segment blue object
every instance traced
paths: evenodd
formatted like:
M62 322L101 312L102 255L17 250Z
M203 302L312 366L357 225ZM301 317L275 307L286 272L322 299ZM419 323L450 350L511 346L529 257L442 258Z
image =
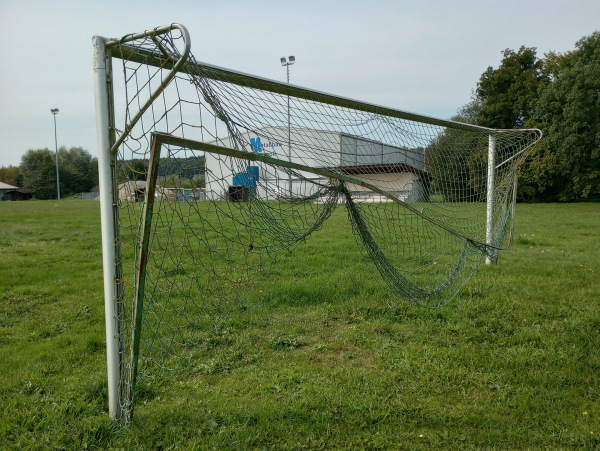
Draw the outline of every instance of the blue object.
M262 146L261 142L260 137L255 137L257 138L251 138L250 140L251 148L252 148L254 152L262 152Z
M232 185L245 186L243 187L255 188L258 180L259 180L260 168L257 166L249 166L246 172L237 173L233 175Z
M254 166L250 165L252 166L248 166L248 172L253 178L255 183L254 184L259 181L260 173L260 169L258 166Z

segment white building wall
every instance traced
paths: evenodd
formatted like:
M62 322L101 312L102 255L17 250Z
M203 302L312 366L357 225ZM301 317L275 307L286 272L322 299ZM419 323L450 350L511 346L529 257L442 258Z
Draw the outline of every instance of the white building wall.
M365 174L351 175L353 177L377 187L393 195L402 201L411 202L423 201L422 184L420 178L417 174L410 172L402 172L400 173ZM348 183L346 186L350 192L354 192L358 195L369 196L379 196L361 185Z
M390 146L356 137L333 132L305 129L290 129L292 148L288 147L288 127L269 127L256 132L243 132L243 149L236 145L228 138L213 142L213 144L245 151L262 153L281 160L290 161L290 153L292 162L312 167L328 167L403 164L411 166L421 171L424 169L424 157ZM206 153L206 195L208 199L224 199L236 173L247 172L248 162L216 154ZM290 185L290 177L283 171L270 165L258 162L249 163L259 168L259 180L256 193L263 198L269 198L289 195ZM419 178L416 172L393 172L382 174L361 174L352 176L372 183L384 190L399 193L409 190ZM320 186L305 182L302 177L323 184L327 183L326 178L307 172L300 177L291 177L291 188L294 196L307 196L317 191ZM350 191L365 191L364 187L348 185Z

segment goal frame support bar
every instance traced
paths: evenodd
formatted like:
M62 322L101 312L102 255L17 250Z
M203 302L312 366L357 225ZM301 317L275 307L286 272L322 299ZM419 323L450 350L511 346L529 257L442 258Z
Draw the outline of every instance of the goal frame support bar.
M180 24L175 23L135 34L127 35L119 40L107 40L107 46L114 49L118 48L119 52L114 52L113 57L146 64L165 69L172 69L176 66L179 71L191 75L199 75L217 81L232 83L240 86L267 91L300 99L324 103L329 105L413 121L454 129L487 131L489 133L499 134L515 131L508 129L496 129L418 114L318 91L299 86L249 74L221 67L198 61L185 61L185 65L161 53L152 52L126 44L134 39L164 33L173 29L181 30L186 42L190 42L189 34L186 28ZM535 128L520 130L533 133L541 137L541 131Z
M496 137L493 135L489 135L487 166L487 170L486 221L486 243L488 247L486 254L486 264L489 265L496 262L497 258L494 256L498 254L488 248L496 248L492 245L493 241L494 227L494 195L495 173L496 166L495 162L496 152Z
M142 327L146 272L147 262L149 257L153 214L157 179L159 167L161 145L159 141L153 139L146 183L146 188L142 210L142 223L140 229L141 239L137 246L137 260L135 278L133 305L133 325L131 342L128 381L125 396L125 402L128 407L125 413L125 423L130 423L133 416L135 389L137 379L139 355Z
M118 208L113 180L113 175L116 161L114 156L109 151L114 140L114 115L112 111L111 56L106 50L106 40L96 35L93 39L94 53L94 83L96 114L98 161L102 241L104 299L105 313L109 417L114 420L119 419L121 415L121 404L120 383L122 371L122 330L120 322L120 278L118 266L119 254Z

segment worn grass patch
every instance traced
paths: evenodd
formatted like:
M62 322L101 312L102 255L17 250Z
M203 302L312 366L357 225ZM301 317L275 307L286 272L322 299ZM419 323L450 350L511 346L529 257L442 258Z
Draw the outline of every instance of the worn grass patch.
M482 268L448 306L429 310L388 296L370 264L356 248L343 212L281 262L270 276L256 284L242 305L237 305L216 329L202 321L196 326L193 358L171 362L172 371L150 371L140 379L134 423L122 429L108 420L107 409L99 206L96 202L72 201L0 203L0 375L0 444L2 449L596 449L600 447L600 257L600 204L518 205L514 248L501 254L499 265Z

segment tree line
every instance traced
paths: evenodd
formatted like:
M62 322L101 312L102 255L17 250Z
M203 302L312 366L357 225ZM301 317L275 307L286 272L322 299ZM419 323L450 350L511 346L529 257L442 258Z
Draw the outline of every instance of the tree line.
M45 147L44 149L30 149L23 155L19 166L0 167L0 180L11 185L32 190L33 197L37 199L52 199L57 198L56 153ZM58 151L59 180L61 197L68 197L83 192L97 190L98 184L98 174L97 159L91 156L89 152L80 147L73 147L69 148L61 147Z
M57 195L56 170L56 159L55 152L46 148L42 149L30 149L23 155L19 166L0 167L0 181L17 187L30 189L35 199L55 199ZM76 195L80 193L98 190L98 172L97 159L91 156L88 151L80 147L72 147L68 150L62 146L58 152L59 179L61 198ZM204 188L204 156L197 157L161 159L159 174L160 179L166 184L183 188ZM148 164L147 160L136 159L121 162L117 169L117 178L118 183L128 180L144 180Z
M489 67L481 76L470 102L459 110L453 120L499 129L527 128L540 128L545 136L532 150L520 168L518 199L522 201L567 201L600 198L600 31L577 41L575 50L563 54L551 52L539 58L535 48L522 46L518 51L507 49L503 52L503 58L498 68ZM473 175L464 178L465 190L475 191L482 188L482 182ZM442 146L444 140L456 139L449 130L429 150L429 161L435 162L436 146ZM481 157L486 158L484 148Z
M162 180L169 180L178 187L185 188L204 188L205 164L205 159L204 155L187 157L169 157L160 159L159 164L158 177ZM128 180L145 180L148 167L148 161L140 159L124 160L119 165L116 176L119 183Z

